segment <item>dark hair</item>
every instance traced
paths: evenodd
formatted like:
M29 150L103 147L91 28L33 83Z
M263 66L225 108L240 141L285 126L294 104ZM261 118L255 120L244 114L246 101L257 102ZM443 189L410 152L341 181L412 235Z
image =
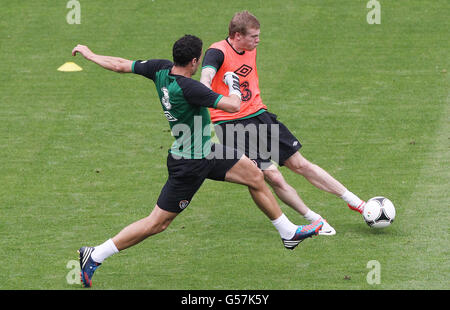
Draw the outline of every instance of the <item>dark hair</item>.
M173 61L176 66L185 66L191 61L195 58L199 59L201 55L202 51L202 40L195 36L191 35L185 35L176 41L173 46Z

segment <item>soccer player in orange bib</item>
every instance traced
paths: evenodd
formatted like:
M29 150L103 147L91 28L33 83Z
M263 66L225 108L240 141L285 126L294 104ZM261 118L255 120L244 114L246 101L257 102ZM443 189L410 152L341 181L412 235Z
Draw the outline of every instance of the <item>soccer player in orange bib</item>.
M312 184L318 188L343 199L351 209L362 213L365 202L351 192L347 188L319 166L309 161L300 154L301 143L282 123L277 120L277 116L267 111L267 106L263 104L260 94L259 83L256 62L257 46L259 42L260 24L257 18L248 11L243 11L235 14L229 24L229 36L224 40L212 44L205 54L202 65L201 82L214 91L221 94L226 94L228 89L222 78L225 72L235 72L239 77L242 96L241 108L239 112L233 113L218 110L210 109L211 120L214 124L217 136L221 143L243 151L263 172L266 180L280 199L299 213L308 221L313 222L323 217L307 207L294 188L288 184L281 173L273 162L303 176ZM325 222L319 234L324 235L333 235L337 232L329 223Z

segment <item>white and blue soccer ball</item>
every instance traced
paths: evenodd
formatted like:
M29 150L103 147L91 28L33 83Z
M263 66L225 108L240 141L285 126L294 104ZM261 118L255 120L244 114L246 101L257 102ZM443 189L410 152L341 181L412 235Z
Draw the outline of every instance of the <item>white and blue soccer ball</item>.
M377 228L383 228L389 226L393 222L395 218L396 212L395 208L392 202L387 198L381 196L377 196L372 198L367 201L364 207L363 214L362 214L365 221L370 227Z

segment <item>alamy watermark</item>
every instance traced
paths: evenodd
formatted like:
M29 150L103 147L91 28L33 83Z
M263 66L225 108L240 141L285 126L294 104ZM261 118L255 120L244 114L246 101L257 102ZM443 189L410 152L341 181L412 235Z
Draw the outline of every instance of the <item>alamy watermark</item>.
M68 269L70 269L68 273L66 275L66 282L71 285L76 284L80 284L80 275L81 271L80 264L78 260L71 260L67 262L66 267Z
M369 2L368 0L366 7L369 9L371 9L368 13L366 17L367 23L370 24L381 24L381 6L378 0L371 0Z
M371 285L377 284L381 284L381 265L379 261L375 260L370 260L367 264L366 268L370 269L366 277L367 283Z
M211 135L211 129L208 124L204 125L201 116L194 116L193 127L183 123L175 124L172 128L172 134L176 139L171 148L173 158L177 159L184 158L190 158L191 153L200 154L207 154L206 159L235 159L236 153L234 149L241 150L247 149L248 153L247 155L252 161L257 159L265 161L270 165L270 161L279 162L279 157L280 135L279 124L248 124L244 126L243 124L224 124L223 126L215 125L215 132L216 136L220 142L224 141L224 144L230 147L224 149L218 148L212 151L209 149L211 144L203 143L205 139L210 139ZM292 141L294 148L298 141ZM188 154L190 155L176 155L178 154Z
M66 18L66 20L68 24L81 24L81 5L79 1L75 0L69 0L67 3L66 8L71 10L67 13Z

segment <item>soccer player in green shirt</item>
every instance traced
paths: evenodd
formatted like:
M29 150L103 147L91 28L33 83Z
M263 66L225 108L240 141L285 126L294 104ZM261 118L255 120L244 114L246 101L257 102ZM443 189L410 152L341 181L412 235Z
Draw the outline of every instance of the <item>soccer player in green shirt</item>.
M250 159L236 150L210 142L210 120L208 107L230 112L239 111L241 100L238 76L231 72L224 73L224 80L229 88L228 96L217 94L196 80L191 79L199 65L202 52L202 41L195 36L185 35L173 44L173 64L170 60L157 59L133 61L116 57L97 55L86 46L78 45L72 51L73 56L79 53L89 60L106 69L122 73L134 73L151 79L156 87L163 111L170 125L175 141L169 151L167 162L169 177L161 192L156 204L150 215L127 226L114 237L95 247L84 246L79 249L82 284L86 287L91 287L93 273L107 257L132 246L155 234L164 231L179 213L187 207L206 178L219 181L224 181L241 184L247 186L255 203L270 220L278 231L285 247L292 250L303 240L317 234L323 225L323 221L317 221L309 225L295 226L282 212L276 200L265 183L263 174Z

